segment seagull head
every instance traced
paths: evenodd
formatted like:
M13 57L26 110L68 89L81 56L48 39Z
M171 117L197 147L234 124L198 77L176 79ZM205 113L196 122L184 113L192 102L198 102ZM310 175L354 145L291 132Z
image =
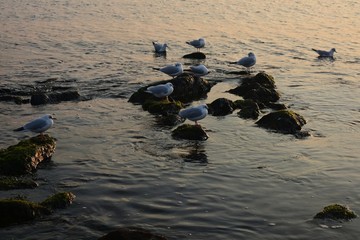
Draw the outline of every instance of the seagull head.
M251 52L247 54L249 55L247 56L251 57L255 57L255 54Z
M331 49L332 52L336 52L336 49L334 48Z

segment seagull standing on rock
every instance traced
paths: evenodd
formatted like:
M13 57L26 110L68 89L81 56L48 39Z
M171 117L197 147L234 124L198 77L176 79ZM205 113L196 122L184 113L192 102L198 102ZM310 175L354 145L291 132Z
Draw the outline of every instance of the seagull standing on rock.
M186 42L186 43L196 48L197 48L197 49L199 52L201 47L202 49L205 45L205 39L203 38L198 38L200 39L189 41Z
M52 115L48 114L45 115L32 121L28 123L19 128L13 130L16 131L29 131L42 134L51 127L52 127L54 123L53 119L55 119Z
M333 58L334 52L336 52L336 50L337 49L333 48L329 51L325 51L323 50L311 49L320 55L318 56L320 57L328 57Z
M174 91L173 84L169 82L165 84L161 84L153 86L148 87L145 91L146 92L150 93L156 97L159 98L167 97L166 98Z
M195 125L200 125L196 122L206 117L208 113L208 107L206 104L202 104L202 105L190 107L182 110L179 112L179 116L183 118L188 119L195 122Z
M174 65L169 65L159 69L157 68L153 68L156 70L158 70L174 78L175 77L181 75L183 72L183 67L181 63L177 63Z

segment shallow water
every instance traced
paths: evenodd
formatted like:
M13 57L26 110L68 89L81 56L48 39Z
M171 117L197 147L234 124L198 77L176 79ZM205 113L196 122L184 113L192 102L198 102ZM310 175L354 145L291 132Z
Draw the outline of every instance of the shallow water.
M1 102L0 148L4 148L32 134L14 134L11 130L36 116L53 112L57 118L55 126L47 132L58 139L56 152L51 165L37 171L36 176L40 185L37 189L0 192L0 198L23 195L34 201L40 201L56 191L72 191L77 197L75 203L70 207L33 223L1 229L1 239L95 239L118 227L139 226L167 236L172 239L355 239L360 233L358 220L341 223L323 223L313 221L312 217L326 205L334 203L345 204L360 215L359 169L360 95L360 7L358 2L349 0L327 3L319 1L298 1L294 2L274 1L208 1L205 6L203 1L89 1L36 1L2 0L0 4L1 35L0 40L0 87L27 88L39 81L54 78L63 85L76 88L90 101L68 102L35 107ZM237 60L251 51L258 57L254 72L265 71L274 76L282 102L307 119L304 129L311 133L310 137L303 139L271 132L255 127L254 121L237 118L236 112L224 117L209 116L200 122L208 131L210 137L206 142L180 141L171 138L171 128L160 126L154 117L126 100L140 87L169 77L152 69L179 61L188 66L199 62L180 58L195 50L184 42L204 36L207 41L205 65L212 71L205 79L222 81L213 88L207 99L200 101L208 103L220 97L239 99L224 92L238 84L239 78L226 72L242 69L226 62ZM334 61L318 59L311 48L329 49L333 47L337 49ZM170 48L166 57L155 57L151 42L155 40L168 43Z

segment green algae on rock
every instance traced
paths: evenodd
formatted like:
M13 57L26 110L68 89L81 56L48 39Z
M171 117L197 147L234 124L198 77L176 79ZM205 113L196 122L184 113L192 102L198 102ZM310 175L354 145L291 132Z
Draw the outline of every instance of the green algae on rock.
M7 175L20 175L30 173L36 169L39 163L45 160L49 160L54 152L56 147L56 143L55 139L50 136L46 134L40 134L40 135L33 137L29 139L20 141L17 145L11 146L5 149L0 149L0 174Z
M178 113L181 108L183 108L183 104L179 101L169 101L168 99L164 99L162 100L149 100L145 101L143 105L142 104L143 109L153 114L159 114L163 115L174 114Z
M191 140L206 140L210 137L207 134L200 125L196 125L184 124L182 125L181 125L174 130L173 130L172 135L175 139L176 138Z
M275 111L268 114L264 116L258 121L256 123L258 126L269 129L277 131L283 133L294 134L300 131L302 127L302 126L306 124L306 120L300 115L291 110L282 110L278 111Z
M4 177L0 177L0 190L22 189L36 188L38 185L35 181L29 178L22 177L8 176L2 176Z
M347 207L343 206L339 204L334 204L324 207L324 208L321 212L317 213L314 217L316 219L323 219L342 220L349 220L357 217L357 215Z
M0 227L4 227L22 223L32 220L34 220L50 214L56 209L66 207L72 203L75 197L75 195L70 192L65 192L63 193L58 193L52 196L45 200L41 203L37 203L33 202L23 199L0 199Z

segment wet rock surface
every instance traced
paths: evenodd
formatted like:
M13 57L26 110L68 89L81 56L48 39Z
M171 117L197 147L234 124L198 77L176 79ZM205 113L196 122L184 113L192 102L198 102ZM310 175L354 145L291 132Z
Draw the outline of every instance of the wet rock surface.
M174 138L190 140L203 140L201 141L207 140L209 136L207 134L203 128L199 125L196 125L185 124L181 125L172 131L172 135Z
M314 217L316 219L322 219L341 220L350 220L357 217L357 215L351 210L348 207L340 205L341 204L333 204L325 207L324 208L321 212L317 213Z

